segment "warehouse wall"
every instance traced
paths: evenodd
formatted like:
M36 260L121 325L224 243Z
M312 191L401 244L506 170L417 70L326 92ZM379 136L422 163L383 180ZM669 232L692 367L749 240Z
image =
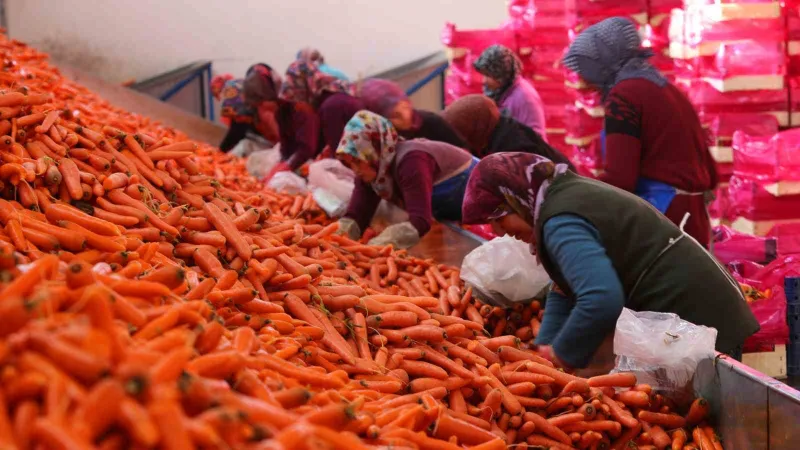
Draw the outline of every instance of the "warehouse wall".
M439 34L446 20L465 28L485 28L498 26L506 15L504 2L500 0L210 0L181 1L172 0L6 0L10 35L51 53L56 60L82 68L108 80L118 82L132 78L143 79L199 59L214 60L215 72L243 73L252 62L265 61L283 70L299 48L309 45L320 47L328 62L354 77L376 73L410 61L440 49Z

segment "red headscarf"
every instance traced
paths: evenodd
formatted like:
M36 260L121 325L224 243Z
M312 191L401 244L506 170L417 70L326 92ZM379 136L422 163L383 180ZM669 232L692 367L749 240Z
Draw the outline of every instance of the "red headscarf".
M546 189L554 178L567 170L567 166L563 164L556 164L545 158L531 153L497 153L485 157L477 165L473 171L468 182L462 208L462 223L467 224L483 224L511 213L517 214L533 227L535 219Z

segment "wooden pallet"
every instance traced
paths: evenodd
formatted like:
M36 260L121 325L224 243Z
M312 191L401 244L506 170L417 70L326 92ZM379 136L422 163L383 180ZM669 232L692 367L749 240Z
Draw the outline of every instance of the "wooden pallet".
M770 352L747 353L743 354L743 363L748 366L753 368L761 372L766 375L776 379L782 379L787 377L787 368L786 345L776 345L774 350Z

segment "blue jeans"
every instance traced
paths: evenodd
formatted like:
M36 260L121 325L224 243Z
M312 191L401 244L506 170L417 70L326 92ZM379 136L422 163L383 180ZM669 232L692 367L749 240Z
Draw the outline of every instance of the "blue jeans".
M479 160L473 156L472 162L468 168L461 173L433 187L432 198L432 212L434 217L439 220L443 220L460 221L462 217L462 205L469 177Z

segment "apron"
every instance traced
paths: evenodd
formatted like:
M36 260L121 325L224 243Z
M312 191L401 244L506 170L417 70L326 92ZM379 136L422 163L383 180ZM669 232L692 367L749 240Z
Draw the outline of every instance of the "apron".
M434 185L432 195L432 212L434 217L439 220L461 221L462 215L462 205L467 184L471 173L480 160L474 156L468 167L460 173L449 178Z

